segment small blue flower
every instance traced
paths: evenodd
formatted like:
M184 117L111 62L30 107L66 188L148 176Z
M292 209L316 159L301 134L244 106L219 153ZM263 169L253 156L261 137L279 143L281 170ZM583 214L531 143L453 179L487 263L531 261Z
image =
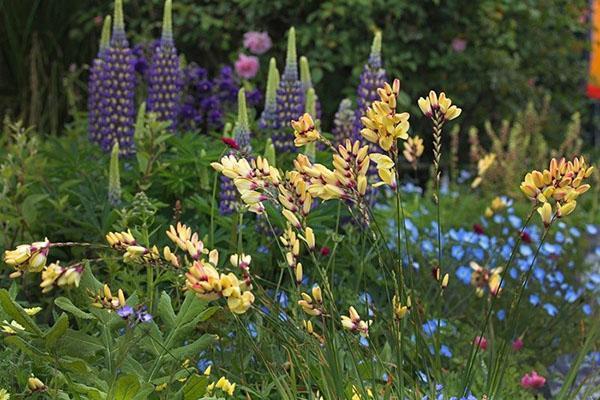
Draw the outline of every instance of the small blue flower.
M524 256L526 257L532 255L533 253L533 252L530 246L526 244L521 244L519 248L519 252Z
M546 273L544 269L537 267L535 267L533 273L535 278L541 282L543 282L544 279L546 275Z
M586 232L590 235L594 236L598 234L599 231L597 226L592 224L587 224L586 227Z
M452 353L450 349L447 345L442 344L440 347L440 354L445 357L450 358L452 357Z
M428 240L424 240L421 244L422 251L425 253L430 253L434 251L434 247L432 242Z
M368 339L365 339L367 338L361 336L359 340L360 345L364 347L368 347L369 345Z
M531 294L529 297L529 301L532 305L536 306L540 304L540 299L538 295L536 294Z
M506 311L503 309L497 311L496 316L499 319L497 320L503 321L506 317Z
M213 361L208 359L202 358L198 361L197 366L198 370L202 372L204 372L209 366L213 365Z
M557 232L555 236L555 240L560 243L564 242L565 238L564 234L562 232L558 231Z
M521 218L518 217L513 215L509 215L511 216L508 216L508 220L512 227L516 229L519 229L521 226L522 222Z
M123 307L119 308L116 312L118 315L124 319L128 319L132 314L133 316L134 311L132 307L128 305L124 305Z
M466 284L470 284L472 272L472 268L464 266L461 266L457 268L455 273L456 273L457 278L462 282Z
M459 261L462 259L465 253L463 248L462 247L458 245L454 245L451 249L451 256L455 259Z
M247 329L249 333L252 338L256 338L258 335L257 329L255 324L251 322L247 324Z
M581 234L578 228L574 227L572 227L569 229L569 233L573 236L576 237L580 237Z
M592 313L592 308L589 304L585 304L582 306L582 310L585 315L590 316Z
M547 303L543 305L543 307L549 315L553 317L557 315L558 314L558 310L555 306L550 303Z

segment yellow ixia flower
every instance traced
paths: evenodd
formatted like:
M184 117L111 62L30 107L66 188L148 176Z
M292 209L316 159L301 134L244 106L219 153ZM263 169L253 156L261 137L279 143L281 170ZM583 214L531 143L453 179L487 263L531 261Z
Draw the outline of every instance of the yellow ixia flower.
M386 184L395 190L396 186L396 172L394 163L392 159L386 155L378 153L373 153L369 155L369 156L372 161L375 162L378 174L382 182L377 182L372 186L377 187Z
M294 143L296 147L300 147L306 144L319 140L321 136L310 114L306 112L302 117L295 121L292 121L291 124L294 131L295 138Z
M487 207L485 211L485 215L487 218L491 218L494 214L506 208L507 204L501 197L497 196L492 201L489 207Z
M407 300L405 305L401 305L399 300L397 296L395 294L392 300L392 301L394 316L394 317L399 320L403 319L408 312L410 311L411 307L411 299L409 295L407 298Z
M494 164L496 160L496 156L493 152L485 156L478 161L478 172L477 176L470 186L473 188L475 188L479 186L483 180L487 172Z
M582 182L593 173L593 167L588 165L583 157L575 158L571 161L553 159L550 161L549 168L540 172L536 170L527 173L520 187L521 191L537 206L537 210L546 226L550 224L554 218L561 218L573 212L576 207L576 201L579 196L590 189L590 185Z
M47 390L47 386L39 379L32 375L32 376L28 378L27 385L28 389L32 392L43 392Z
M51 244L49 240L46 237L44 241L36 242L29 244L24 244L20 245L14 250L6 250L4 253L4 262L15 269L16 271L10 274L10 278L16 278L22 275L23 272L40 272L45 265Z
M312 290L312 297L306 293L302 292L301 295L302 299L298 301L298 305L300 305L305 313L312 316L319 316L323 314L323 301L322 294L321 290L319 286L314 286Z
M418 136L409 137L407 141L403 144L404 149L403 154L406 160L412 165L414 169L416 169L418 160L422 155L424 151L423 139Z
M342 316L341 319L342 326L346 329L352 332L357 332L365 338L369 336L369 326L371 325L371 321L363 321L353 306L349 306L349 316Z
M222 377L216 382L211 383L207 387L207 393L212 394L215 388L222 390L222 391L232 397L235 390L236 384L234 383L232 384L229 380L224 377Z
M39 313L42 309L42 307L33 307L29 308L24 308L25 311L28 316L33 316Z
M17 322L13 320L9 323L6 319L2 321L2 327L1 325L2 332L9 334L16 334L18 330L19 331L24 331L25 329L24 327Z
M444 92L441 92L439 96L433 91L430 91L429 95L425 98L421 97L418 101L418 104L423 114L428 118L432 118L434 119L441 118L445 121L453 120L461 114L462 110L455 105L452 105L451 99L447 97Z
M361 135L370 142L379 144L382 149L389 152L395 146L398 139L404 140L408 139L409 119L409 114L396 112L397 105L396 100L400 87L400 81L396 78L392 85L385 83L384 87L378 89L379 100L373 102L367 111L365 116L360 119L364 127L361 131Z
M126 301L124 293L122 289L118 289L117 296L113 296L113 294L111 290L106 283L99 292L93 299L92 306L105 309L111 311L117 310L121 308L126 305Z
M1 390L0 388L0 400L10 400L10 395L7 391L7 390L2 388Z
M476 289L476 293L479 297L483 296L484 288L488 287L491 295L495 296L499 295L502 289L500 288L501 274L504 268L500 267L489 269L481 266L477 263L471 260L470 266L473 271L471 277L471 283Z

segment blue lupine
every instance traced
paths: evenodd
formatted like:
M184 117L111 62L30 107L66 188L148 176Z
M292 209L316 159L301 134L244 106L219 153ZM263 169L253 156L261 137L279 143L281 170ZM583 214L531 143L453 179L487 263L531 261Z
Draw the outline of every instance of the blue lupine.
M276 109L277 117L275 125L275 130L272 135L272 139L276 150L279 152L287 152L296 151L293 141L294 137L290 124L291 121L299 118L303 113L305 105L304 98L304 93L302 84L298 77L298 69L296 49L295 31L293 27L289 29L286 63L285 68L278 87L276 99Z
M96 57L93 61L90 70L90 74L88 84L88 134L91 141L99 144L102 138L101 129L104 124L102 116L102 102L103 90L102 86L106 80L106 56L107 50L110 45L110 34L111 16L106 16L104 22L101 37L99 50Z
M148 73L148 98L147 102L148 110L157 114L158 120L171 122L170 129L174 129L176 124L179 102L179 98L181 91L181 78L180 63L174 43L172 29L172 0L166 0L164 7L164 15L163 20L162 35L158 44L154 49Z
M337 111L334 116L332 132L334 136L334 143L338 144L343 143L347 139L351 139L354 125L355 115L352 107L352 103L350 99L343 99L340 103Z
M126 37L123 15L122 0L115 0L114 20L113 29L110 45L106 50L106 78L102 85L102 117L104 121L101 131L100 145L106 152L110 151L114 142L118 141L121 154L128 155L135 153L134 133L135 117L135 90L136 80L133 55Z

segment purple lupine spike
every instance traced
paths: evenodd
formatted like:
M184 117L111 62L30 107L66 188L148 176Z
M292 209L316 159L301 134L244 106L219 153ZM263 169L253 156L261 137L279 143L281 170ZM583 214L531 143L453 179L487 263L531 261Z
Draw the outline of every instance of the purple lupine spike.
M332 131L334 138L334 143L341 144L347 139L352 139L355 117L355 113L352 107L352 103L350 99L343 99L340 103L337 112L335 113Z
M280 77L275 58L271 58L270 61L268 74L264 108L258 123L261 129L272 129L275 127L277 116L276 110L277 104L276 102L277 90L280 81Z
M102 85L106 78L106 51L110 44L110 36L111 16L106 16L104 20L99 49L98 53L91 66L88 84L88 132L90 141L97 143L101 143L101 123L102 119L101 115L102 109Z
M273 142L277 151L282 152L295 152L296 148L293 143L294 136L290 126L290 122L297 119L303 114L304 108L304 92L302 84L298 77L298 68L296 50L295 30L292 26L289 31L286 63L285 68L278 87L276 99L276 108L277 118L274 131L272 137Z
M234 139L241 152L248 154L253 150L250 143L251 135L246 104L246 96L245 91L242 87L238 93L238 111L237 120L233 130ZM219 203L219 210L222 215L229 215L234 212L239 204L236 195L237 191L232 179L226 177L222 174L220 180Z
M148 110L157 114L158 120L171 122L170 129L175 130L178 108L181 83L181 79L180 63L174 43L172 31L172 0L166 0L164 7L163 29L161 39L158 44L154 49L148 75L148 98L147 100Z
M360 82L357 91L357 108L355 112L355 118L353 135L355 140L360 140L365 143L360 134L362 127L361 117L365 115L368 108L372 102L378 99L377 89L383 86L387 80L386 71L382 68L381 49L381 32L377 32L374 37L370 56L367 63L366 63L360 76Z
M126 155L131 155L135 153L134 133L135 117L135 90L136 80L133 54L129 46L125 33L122 4L122 0L115 0L114 21L110 47L106 50L106 79L102 86L103 91L102 100L102 112L103 124L100 145L106 152L110 151L114 142L118 141L121 154Z

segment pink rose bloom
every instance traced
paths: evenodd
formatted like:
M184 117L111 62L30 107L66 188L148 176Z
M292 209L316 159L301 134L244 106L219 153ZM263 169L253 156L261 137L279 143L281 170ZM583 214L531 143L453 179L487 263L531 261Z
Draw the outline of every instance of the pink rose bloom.
M272 42L270 37L267 32L260 32L252 31L244 34L244 47L250 50L254 54L262 54L268 51L272 46Z
M467 44L467 40L457 37L452 40L451 45L453 50L457 53L461 53L465 51Z
M520 338L518 338L514 340L512 344L512 349L516 352L520 351L523 348L524 344L523 340Z
M480 348L485 351L487 348L488 343L486 338L481 336L476 336L474 340L473 339L473 344L474 344Z
M546 379L542 376L538 375L536 371L533 371L529 374L525 374L521 379L520 383L523 388L528 389L538 389L545 385Z
M259 68L259 62L257 57L253 56L247 56L241 53L235 63L235 68L236 72L241 78L250 79L256 76L258 72Z

